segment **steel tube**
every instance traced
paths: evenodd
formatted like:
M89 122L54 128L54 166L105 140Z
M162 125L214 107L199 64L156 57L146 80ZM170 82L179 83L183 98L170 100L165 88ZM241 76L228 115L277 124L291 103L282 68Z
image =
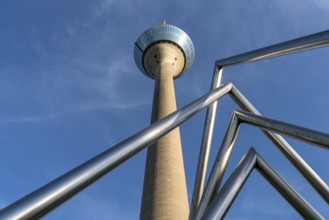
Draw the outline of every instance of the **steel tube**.
M198 206L203 193L206 176L211 145L215 120L217 107L217 101L216 101L210 105L207 110L205 122L202 139L199 156L196 175L195 179L191 205L190 210L189 219L193 219L196 210ZM211 90L218 88L220 86L221 82L222 73L223 69L215 66L214 71L211 88Z
M305 199L276 172L260 155L256 153L257 157L257 161L256 166L257 169L262 175L286 200L287 201L293 206L298 213L302 215L304 219L324 219L324 217L315 210Z
M248 121L244 121L242 117L237 117L237 113L233 113L232 117L214 164L198 208L195 215L195 219L200 219L208 206L216 194L219 188L227 166L232 150L234 146L234 142L238 133L238 130L240 123L248 123ZM322 197L325 201L329 202L329 189L327 185L317 174L290 145L286 142L284 138L279 135L263 130L265 134L295 167ZM250 102L233 86L231 92L229 93L238 105L243 109L258 115L261 115Z
M256 61L284 55L314 49L321 47L328 46L329 44L329 30L298 38L284 42L269 46L259 49L244 53L234 56L226 58L216 61L216 65L219 67L223 67L236 65L244 63Z
M223 85L173 113L166 117L154 123L150 126L100 154L37 190L0 211L0 219L38 219L92 183L128 159L141 150L145 148L189 118L221 97L229 92L233 85L229 83Z
M216 158L209 177L203 194L195 215L195 219L200 219L210 203L216 195L221 183L232 151L234 146L235 141L239 131L240 122L233 112L229 125L222 142L220 149Z
M284 180L253 148L250 148L243 158L242 160L224 185L202 217L202 219L223 219L252 171L256 167L257 169L265 178L292 206L296 211L306 219L324 219L307 201Z
M278 133L287 135L294 138L307 142L311 144L319 146L329 151L329 134L324 133L310 129L295 125L276 120L253 114L237 110L235 112L238 118L244 122L258 127L266 130Z
M263 132L272 142L294 166L304 177L313 187L326 202L329 203L329 188L327 184L322 179L304 160L290 145L283 137L277 134L274 134L263 129ZM231 92L229 93L230 95L240 107L244 110L255 114L260 115L260 114L250 102L233 86Z
M210 219L212 220L217 219L223 219L228 210L234 201L239 192L249 176L255 166L256 160L255 150L252 148L250 148L238 165L216 197L204 214L201 219L207 220Z

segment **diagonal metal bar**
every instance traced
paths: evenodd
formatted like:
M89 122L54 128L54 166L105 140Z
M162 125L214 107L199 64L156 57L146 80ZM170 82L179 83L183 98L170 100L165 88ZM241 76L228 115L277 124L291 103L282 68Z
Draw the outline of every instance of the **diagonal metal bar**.
M227 181L224 185L218 194L216 190L216 196L212 203L208 206L204 213L201 219L219 219L223 218L233 202L243 185L251 173L256 163L256 151L250 148L239 163Z
M256 61L275 57L303 51L308 50L314 49L322 47L329 45L329 30L325 31L306 36L298 38L284 42L269 46L259 49L244 53L234 56L226 58L216 61L216 65L219 67L223 67L236 65L244 63Z
M173 113L162 119L154 123L150 126L100 154L42 187L0 211L0 219L38 219L64 202L94 182L119 165L143 149L147 147L198 112L229 92L233 85L229 83L223 85Z
M255 154L257 155L257 162L255 167L270 184L293 206L295 210L299 213L306 219L325 219L321 214L317 212L317 210L313 207L288 183L287 183L285 179L278 174L259 154Z
M234 112L215 161L209 177L202 197L194 217L196 219L200 219L208 206L215 196L220 186L228 162L237 136L240 123L245 122L239 119L235 112ZM329 204L329 189L327 185L317 174L290 145L286 142L284 138L277 134L274 134L268 131L263 131L265 134L278 148L284 155L305 178L322 197ZM238 105L243 109L258 115L261 115L244 96L233 86L231 92L229 93Z
M214 71L212 86L212 90L221 84L222 72L224 67L231 66L275 57L317 48L324 47L329 45L329 30L291 40L266 47L234 56L215 61L215 68L219 69L220 73L218 75L218 71ZM216 111L212 112L213 108L210 107L207 113L204 129L203 139L200 151L199 159L192 198L190 214L190 219L192 219L199 202L203 190L203 186L205 181L204 176L206 173L206 169L208 161L208 153L211 145L212 129L213 131L212 123L216 116ZM290 145L282 138L266 134L272 141L282 143L283 148L286 148ZM254 112L260 113L254 108L250 111L256 113ZM304 164L306 168L309 165Z
M299 126L268 118L250 113L242 111L236 110L235 113L236 115L242 122L257 126L258 127L270 131L286 135L309 143L315 145L319 146L329 151L329 136L328 134L317 131Z
M0 211L0 218L7 219L19 219L24 218L35 219L44 215L91 184L104 175L144 148L145 148L189 118L218 99L231 91L232 92L234 88L232 84L228 83L223 85L200 98L150 126L102 153L39 189L27 196ZM312 182L316 183L320 180L316 179ZM253 107L248 106L251 110Z
M190 207L189 220L193 219L194 214L202 196L206 179L206 174L208 165L209 155L212 139L215 119L217 107L217 101L216 101L210 105L207 110L204 128L203 133L200 150L197 168L195 179L191 205ZM222 73L223 69L215 66L214 71L212 82L211 90L218 88L220 86Z
M235 141L239 131L240 123L237 117L233 113L228 127L217 156L216 158L209 177L203 194L200 202L194 217L194 219L199 220L204 213L210 203L216 195L221 183L232 151L234 146Z
M263 132L272 142L286 157L294 166L304 177L313 187L325 201L329 204L329 188L327 184L322 179L304 160L290 145L282 136L263 130ZM258 115L262 115L255 108L242 94L237 88L233 87L229 94L242 109L249 112Z
M223 219L232 204L246 181L255 167L265 178L292 206L303 218L308 219L324 219L307 201L284 180L253 148L250 148L232 174L222 188L213 201L209 206L205 213L202 217L203 220L210 219Z
M232 84L226 84L219 90L212 91L208 94L189 105L181 109L164 119L159 124L155 124L118 144L112 148L95 157L73 170L6 208L0 211L0 216L11 216L31 218L35 218L40 217L71 197L126 160L136 153L164 135L197 112L204 108L226 93L232 88ZM220 84L223 66L229 66L273 57L320 47L329 45L329 31L322 32L253 51L221 60L216 62L216 69L212 85L212 89L217 88ZM206 119L204 133L200 155L195 191L193 198L192 206L194 210L199 200L203 188L211 141L217 103L215 103L208 111ZM298 155L294 154L292 157L303 165L300 172L304 175L313 186L322 181L309 167ZM284 139L277 135L266 133L271 140L281 146L280 150L289 154L292 149ZM248 109L250 106L243 106ZM220 93L227 89L223 94ZM234 97L234 93L230 94ZM217 94L221 94L215 98Z

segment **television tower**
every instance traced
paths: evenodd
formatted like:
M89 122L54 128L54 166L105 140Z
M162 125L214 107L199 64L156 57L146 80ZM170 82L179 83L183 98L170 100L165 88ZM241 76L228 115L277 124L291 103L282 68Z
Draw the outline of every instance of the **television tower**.
M174 87L174 80L182 75L182 73L192 65L194 58L194 47L192 42L188 35L180 29L171 25L167 25L164 19L161 25L154 26L142 33L135 43L134 54L135 61L139 69L148 77L155 79L155 85L153 101L151 123L152 123L168 115L176 110L176 103ZM184 167L179 129L177 128L163 137L154 144L148 148L141 208L140 219L160 219L181 220L188 219L189 209Z

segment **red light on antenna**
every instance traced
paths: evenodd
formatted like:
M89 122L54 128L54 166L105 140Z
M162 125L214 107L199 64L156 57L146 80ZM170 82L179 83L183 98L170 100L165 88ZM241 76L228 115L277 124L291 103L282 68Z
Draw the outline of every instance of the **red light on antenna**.
M162 25L166 25L166 20L162 20Z

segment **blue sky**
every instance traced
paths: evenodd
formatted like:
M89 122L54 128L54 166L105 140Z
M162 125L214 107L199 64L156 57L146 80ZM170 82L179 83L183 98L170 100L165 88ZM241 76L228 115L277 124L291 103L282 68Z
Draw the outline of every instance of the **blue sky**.
M134 42L144 30L166 19L168 23L178 26L188 33L194 43L196 56L193 66L184 76L176 80L177 105L181 107L209 90L215 60L287 40L329 29L329 2L325 0L225 1L124 1L104 0L82 1L72 0L44 1L15 1L3 0L0 4L0 109L0 171L2 175L0 183L0 207L4 207L145 127L149 125L153 87L153 81L141 74L134 62L133 55ZM247 64L225 69L223 81L234 83L263 115L329 133L328 119L329 103L327 96L329 92L328 56L329 47L298 54ZM145 157L145 150L48 215L43 219L137 219L139 214ZM325 217L329 218L328 206L274 146L258 129L243 124L226 175L231 172L248 148L252 146ZM250 177L228 214L226 219L301 219L291 206L255 171ZM181 131L188 190L191 197L205 113L203 111L181 127ZM329 152L297 141L287 140L328 184L329 176L327 171ZM233 109L238 108L229 97L224 97L219 104L214 141L211 153L211 165L216 155Z

